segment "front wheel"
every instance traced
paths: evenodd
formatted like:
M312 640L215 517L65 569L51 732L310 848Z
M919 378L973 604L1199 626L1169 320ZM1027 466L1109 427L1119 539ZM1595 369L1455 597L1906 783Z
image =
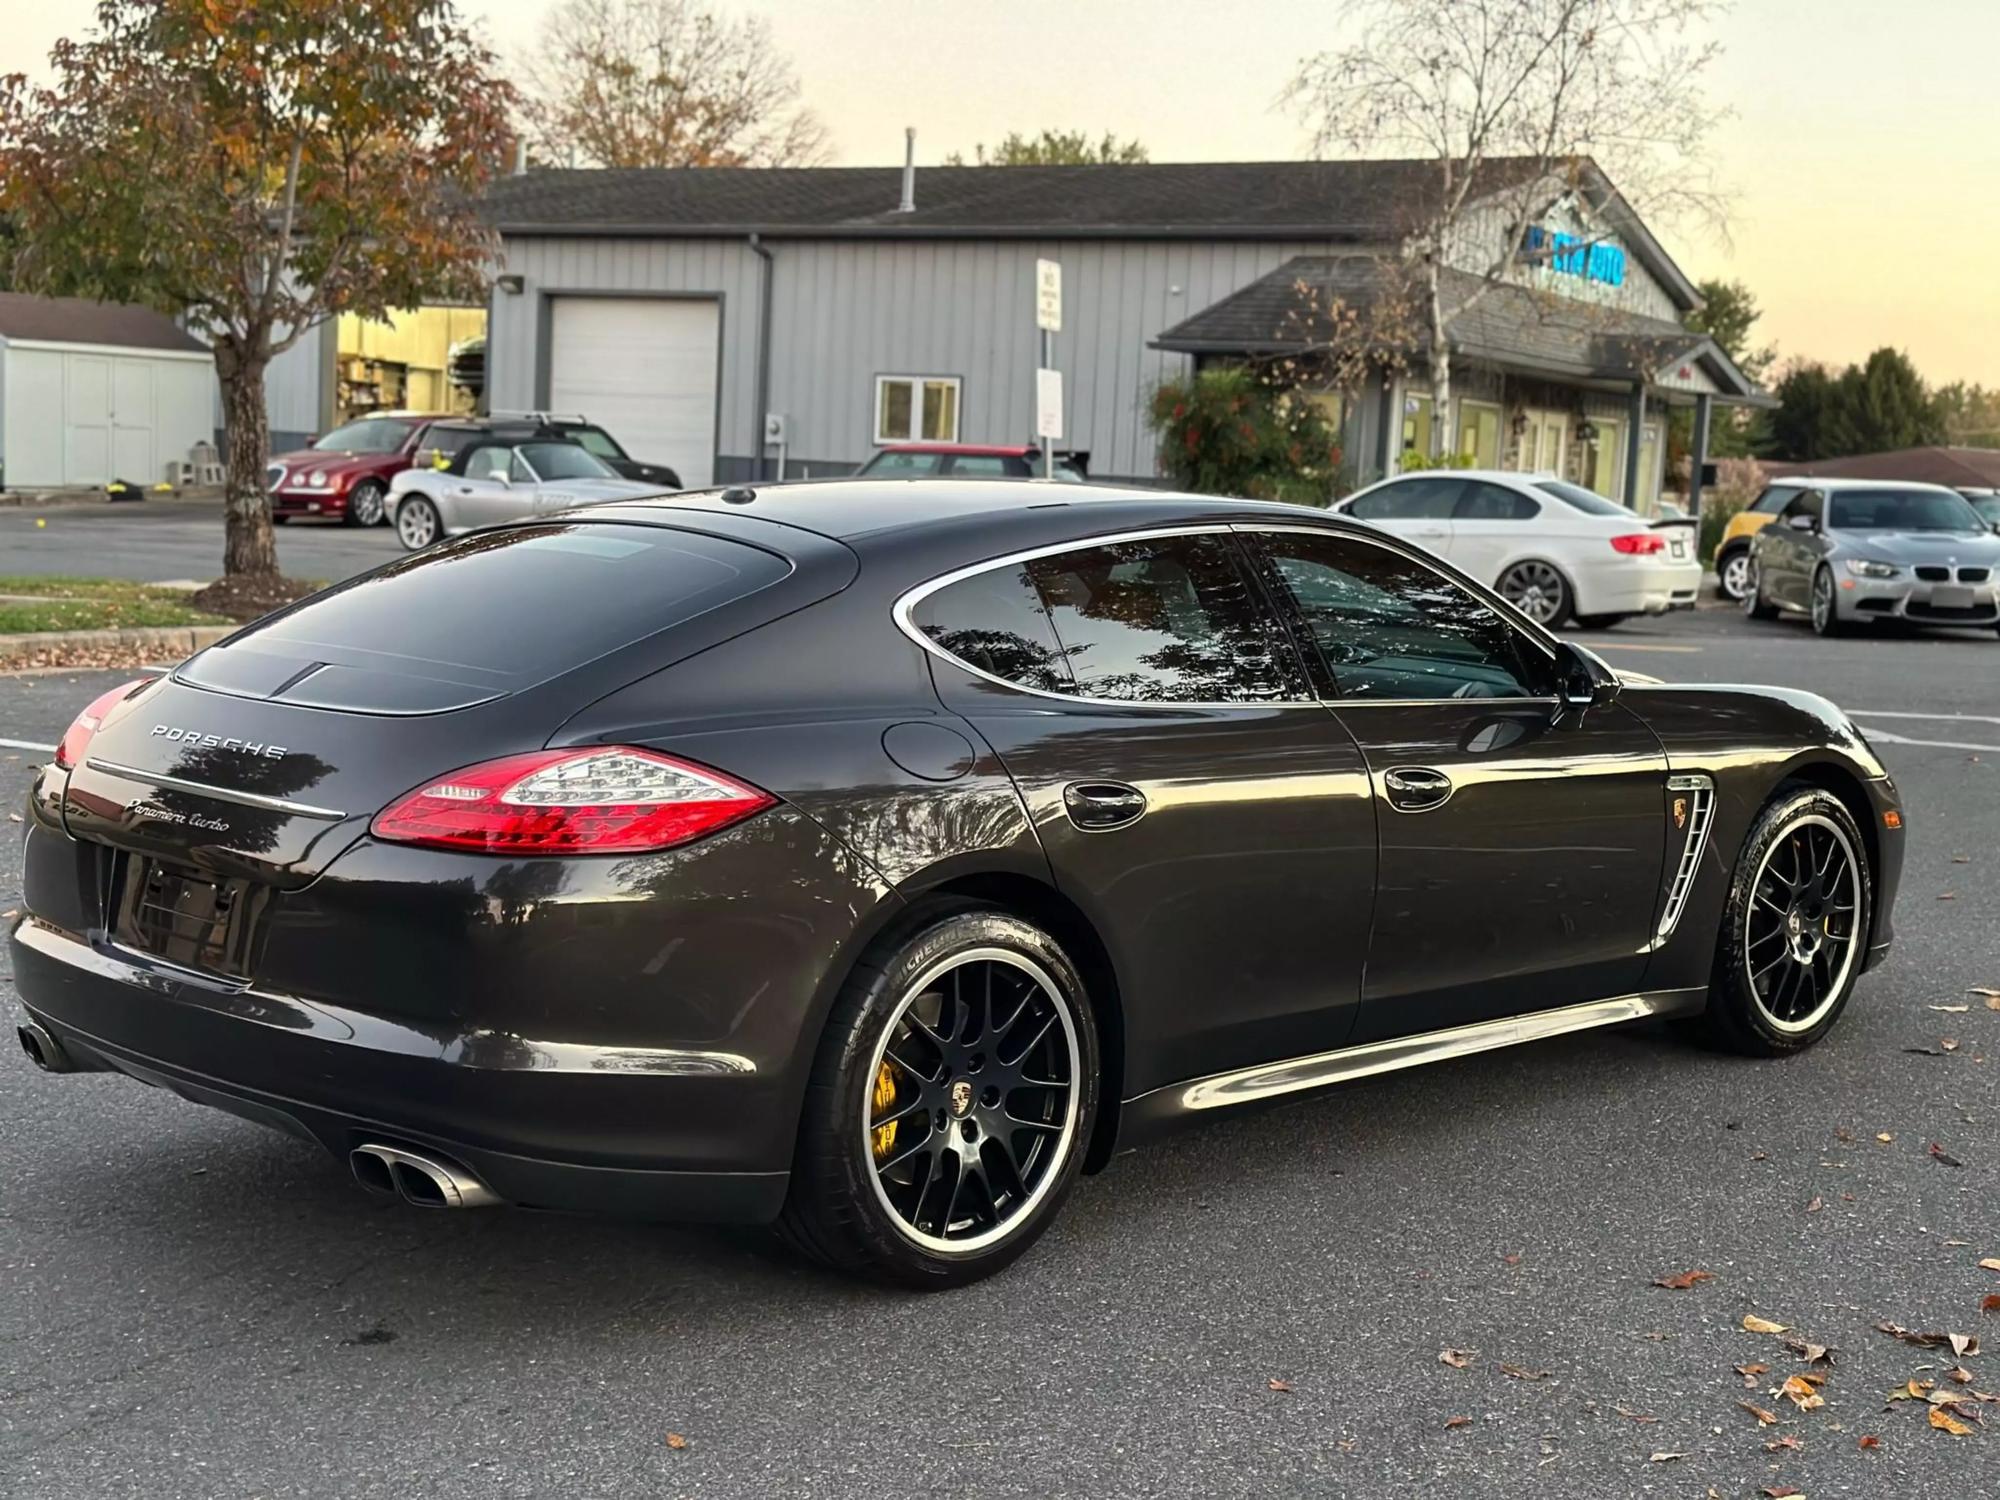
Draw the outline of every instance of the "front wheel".
M1823 789L1800 788L1779 796L1757 819L1738 856L1711 977L1707 1011L1698 1023L1709 1040L1729 1050L1760 1056L1786 1055L1812 1046L1830 1031L1847 1003L1862 968L1871 925L1873 891L1864 838L1843 801Z
M397 505L395 513L395 525L398 537L406 549L413 551L422 550L436 541L442 531L441 520L434 504L427 498L419 494L411 493L404 496Z
M381 524L385 518L384 505L386 489L378 480L366 480L356 486L349 495L344 518L348 525L366 528Z
M1570 616L1572 605L1572 594L1566 579L1552 564L1536 559L1514 563L1502 573L1497 585L1498 592L1536 623L1550 629L1559 626Z
M1753 559L1746 560L1747 580L1740 603L1744 614L1749 618L1757 620L1770 620L1776 617L1778 610L1764 599L1761 571Z
M1815 574L1811 590L1810 619L1814 633L1824 638L1844 634L1846 627L1839 614L1835 584L1831 571L1823 566Z
M924 1290L972 1283L1009 1265L1045 1231L1075 1180L1096 1116L1099 1066L1094 1016L1077 971L1051 936L1016 916L985 909L945 913L858 967L833 1008L808 1087L790 1191L778 1229L795 1248L832 1266Z

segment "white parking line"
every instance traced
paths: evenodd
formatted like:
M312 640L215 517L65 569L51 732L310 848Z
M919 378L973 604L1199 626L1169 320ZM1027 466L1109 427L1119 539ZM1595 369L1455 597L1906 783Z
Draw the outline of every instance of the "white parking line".
M0 738L0 747L51 753L55 750L57 746L8 738Z
M2000 725L2000 717L1974 714L1950 713L1922 713L1903 711L1887 711L1848 709L1849 714L1863 717L1939 721L1954 721L1973 722Z

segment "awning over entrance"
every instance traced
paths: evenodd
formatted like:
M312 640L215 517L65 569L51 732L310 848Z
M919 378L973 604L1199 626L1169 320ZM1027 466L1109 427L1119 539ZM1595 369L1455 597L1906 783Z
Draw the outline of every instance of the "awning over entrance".
M1775 405L1711 339L1672 322L1510 284L1489 288L1448 323L1449 338L1457 358L1502 370L1623 389L1642 384L1670 400L1705 395L1725 404ZM1401 340L1412 358L1420 354L1420 325L1396 310L1410 295L1400 267L1369 255L1299 256L1158 335L1152 347L1173 352L1247 356L1305 355L1355 337L1349 320ZM1478 277L1447 269L1444 290L1447 305L1464 304L1479 287Z

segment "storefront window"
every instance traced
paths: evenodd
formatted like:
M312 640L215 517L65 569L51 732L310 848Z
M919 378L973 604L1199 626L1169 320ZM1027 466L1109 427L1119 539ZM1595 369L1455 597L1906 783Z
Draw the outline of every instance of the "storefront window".
M1622 500L1623 424L1615 420L1598 417L1589 419L1580 431L1581 451L1581 471L1577 477L1584 486L1613 501Z
M1643 427L1638 466L1638 495L1634 497L1634 508L1648 514L1655 513L1660 495L1661 479L1658 469L1662 431L1660 424L1648 423Z
M1497 466L1500 446L1501 414L1499 407L1471 401L1461 401L1460 407L1457 451L1461 459L1468 460L1474 468L1490 469Z
M1428 459L1432 450L1432 398L1427 394L1418 394L1406 391L1403 404L1403 416L1401 452Z

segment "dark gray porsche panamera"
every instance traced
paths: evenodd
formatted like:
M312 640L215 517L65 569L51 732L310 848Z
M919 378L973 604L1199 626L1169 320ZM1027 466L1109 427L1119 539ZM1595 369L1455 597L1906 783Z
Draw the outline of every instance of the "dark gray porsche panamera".
M1175 1123L1412 1064L1646 1016L1677 1017L1725 1047L1777 1056L1817 1042L1888 947L1903 839L1896 790L1858 730L1825 699L1779 689L1628 684L1436 560L1379 533L1296 507L1028 484L843 482L632 501L472 534L330 590L85 709L30 793L23 914L12 937L25 1047L50 1070L111 1069L320 1142L370 1187L437 1208L497 1204L695 1220L773 1221L807 1253L922 1287L958 1284L1003 1266L1044 1231L1077 1176Z

